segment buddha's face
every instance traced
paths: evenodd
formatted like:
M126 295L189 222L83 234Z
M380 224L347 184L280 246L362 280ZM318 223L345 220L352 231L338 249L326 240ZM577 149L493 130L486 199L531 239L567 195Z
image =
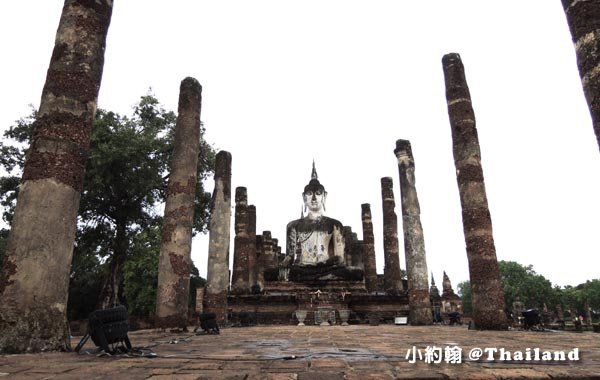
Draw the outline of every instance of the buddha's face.
M319 189L313 190L306 190L303 195L304 197L304 202L307 208L311 211L315 212L322 211L324 203L324 199L325 195L323 190Z

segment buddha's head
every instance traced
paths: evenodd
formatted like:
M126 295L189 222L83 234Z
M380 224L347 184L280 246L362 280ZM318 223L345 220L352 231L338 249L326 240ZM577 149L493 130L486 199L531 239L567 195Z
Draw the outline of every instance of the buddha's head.
M309 216L320 216L325 210L325 202L327 194L325 190L323 185L319 181L317 176L315 165L313 160L313 166L311 175L311 179L304 189L303 195L304 209L309 211Z
M325 208L325 201L327 193L326 192L323 185L316 179L312 178L309 183L309 184L304 187L303 197L305 208L309 210L310 212L315 213L323 212Z

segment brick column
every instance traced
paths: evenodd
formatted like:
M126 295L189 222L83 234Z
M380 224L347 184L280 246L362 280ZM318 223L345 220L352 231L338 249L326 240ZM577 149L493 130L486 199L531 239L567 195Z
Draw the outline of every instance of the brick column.
M265 280L264 281L265 261L264 244L263 239L263 235L257 235L255 240L256 244L257 261L256 274L256 283L260 290L264 290Z
M462 210L462 216L469 267L472 293L473 320L477 329L503 330L509 326L504 311L504 296L499 271L492 231L492 222L487 202L481 158L474 113L461 59L458 54L452 53L444 56L442 61L445 79L447 104L452 133L454 158Z
M35 123L35 129L25 161L14 215L7 243L3 266L0 270L0 353L35 352L65 348L69 341L69 328L66 314L70 272L81 193L103 69L106 40L114 2L106 0L88 1L65 0L56 35L54 48L50 61Z
M363 257L364 269L365 285L368 292L374 292L377 288L377 282L376 261L374 245L374 237L370 204L366 203L361 205L361 212L363 235Z
M350 266L352 266L352 246L353 248L352 241L353 243L352 236L352 227L350 226L345 226L343 227L344 249L344 257L345 265Z
M200 147L200 124L201 94L202 88L196 79L188 77L181 82L177 120L175 130L173 155L170 164L170 170L164 214L159 262L157 297L156 304L156 326L162 328L187 327L187 321L190 287L192 229L193 225L194 207L197 179L197 164Z
M248 292L249 288L249 266L248 264L250 244L251 243L248 231L249 227L249 217L247 201L247 189L244 187L237 187L235 195L235 223L234 254L233 267L231 285L232 283L232 293L240 294Z
M256 208L253 204L248 207L248 233L249 237L248 256L248 265L249 285L250 291L253 286L257 284L257 261L256 238Z
M364 244L363 240L358 240L356 233L353 233L353 238L351 244L352 244L351 249L351 265L358 268L363 269L363 276L364 274L364 264L363 260L364 252Z
M268 275L273 273L273 269L277 267L277 258L275 253L276 247L270 231L263 231L262 236L262 253L261 257L263 272L263 281L268 280L272 282L273 278L268 276L264 277L265 271Z
M398 160L400 184L402 217L403 225L405 254L410 312L410 324L415 325L428 325L433 323L429 293L428 275L422 226L420 219L420 207L416 190L415 179L415 167L410 142L406 140L397 140L394 152Z
M393 191L393 185L392 178L388 177L381 178L383 213L384 243L384 258L385 262L384 271L384 290L390 294L397 294L403 291L403 286L400 272L397 224L397 217L395 211L395 203Z
M229 284L229 251L231 212L231 153L221 150L216 157L215 180L215 187L213 193L211 216L209 231L209 242L207 276L207 282L204 299L204 311L215 313L219 324L227 323L227 295Z
M563 6L572 37L576 52L577 63L582 83L583 89L591 115L594 132L600 149L600 76L597 71L600 66L600 21L600 1L596 0L591 1L569 0L562 0Z

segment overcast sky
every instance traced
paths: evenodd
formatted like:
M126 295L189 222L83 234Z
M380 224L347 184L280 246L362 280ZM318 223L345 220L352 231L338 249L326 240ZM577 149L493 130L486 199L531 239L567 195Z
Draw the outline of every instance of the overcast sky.
M397 139L408 139L412 143L428 266L440 286L444 269L455 285L469 278L441 61L443 54L454 52L461 54L473 100L498 259L530 265L556 285L574 285L599 276L600 156L576 66L575 53L561 4L559 0L453 1L366 1L350 0L256 1L116 0L109 30L99 107L127 114L149 87L167 109L176 110L180 81L188 75L197 78L203 86L202 118L206 127L206 141L232 153L232 187L247 186L249 203L257 206L257 231L269 230L285 247L285 225L300 216L302 187L308 182L313 158L327 193L327 215L351 226L362 239L361 203L371 203L376 243L378 273L383 273L381 177L393 177L397 203L396 214L401 215L397 163L393 150ZM3 48L0 75L0 127L2 131L29 112L28 103L38 107L62 6L63 0L22 0L0 2L0 32ZM202 274L206 274L208 238L195 237L192 257ZM401 268L406 262L401 250Z

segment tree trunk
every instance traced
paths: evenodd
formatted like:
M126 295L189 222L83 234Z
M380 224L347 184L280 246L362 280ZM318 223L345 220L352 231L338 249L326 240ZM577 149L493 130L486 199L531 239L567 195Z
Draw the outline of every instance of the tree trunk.
M9 236L3 273L0 279L0 352L31 352L60 349L69 344L69 331L66 318L69 278L76 228L76 222L91 134L103 68L106 37L111 16L113 2L109 0L88 1L66 0L63 9L42 95L34 133L26 159L11 231Z
M191 258L192 231L194 212L194 201L196 192L198 155L200 148L200 124L201 94L202 88L196 79L188 77L181 82L173 154L170 164L170 173L164 215L159 262L157 298L156 326L163 328L172 327L187 328L190 277L192 263Z
M573 42L575 46L578 68L580 75L584 92L591 115L594 130L599 148L600 148L600 76L598 70L600 66L600 1L596 0L590 1L568 0L562 0L563 6L571 33Z
M123 268L127 255L127 251L129 244L126 232L126 222L119 221L116 227L116 232L115 239L113 243L113 254L110 260L109 267L100 295L97 308L102 309L111 308L121 303L119 295L120 291L120 286L123 276Z

